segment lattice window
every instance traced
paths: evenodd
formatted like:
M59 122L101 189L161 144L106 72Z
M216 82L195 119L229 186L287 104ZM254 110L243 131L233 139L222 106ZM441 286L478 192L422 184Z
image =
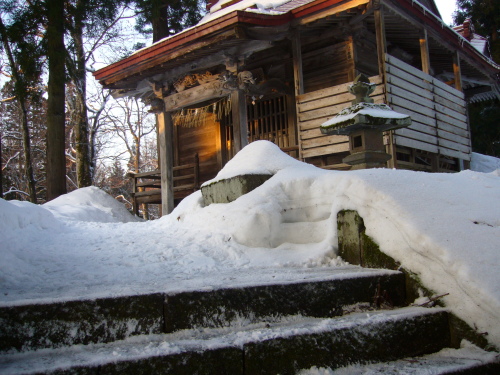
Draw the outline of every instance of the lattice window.
M249 142L260 140L267 140L273 142L281 148L285 148L293 146L290 141L289 126L287 113L288 113L286 97L283 96L259 100L257 100L248 105L248 132Z

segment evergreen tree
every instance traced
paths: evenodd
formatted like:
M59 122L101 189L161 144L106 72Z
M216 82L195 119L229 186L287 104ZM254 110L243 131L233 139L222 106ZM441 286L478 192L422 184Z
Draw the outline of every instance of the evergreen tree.
M500 41L499 37L500 25L500 1L496 0L457 0L457 9L454 15L454 21L456 25L462 24L467 19L471 19L475 32L480 35L487 37L489 41L491 54L494 61L500 64ZM473 151L484 154L494 156L500 156L500 102L497 100L479 103L475 103L468 106L471 131L472 147Z
M472 104L468 107L470 120L472 137L472 148L474 152L497 157L500 157L500 102L497 100Z
M64 27L64 8L65 4L64 0L46 0L44 5L47 18L46 45L47 45L46 55L48 60L48 86L47 121L47 164L46 168L47 176L47 199L52 200L67 192L66 183L65 131L65 83L66 85L65 62Z
M179 32L188 27L195 25L201 17L201 7L205 5L205 0L134 0L139 12L136 27L138 31L144 34L152 34L154 42Z

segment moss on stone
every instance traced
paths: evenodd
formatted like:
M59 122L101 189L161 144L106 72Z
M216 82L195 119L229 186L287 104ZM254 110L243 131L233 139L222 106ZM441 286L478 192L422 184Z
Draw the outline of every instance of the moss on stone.
M455 348L459 348L462 340L465 339L477 346L485 350L490 351L498 351L499 349L489 343L485 336L488 333L482 333L478 332L472 328L466 323L455 315L451 313L449 315L449 322L451 338L451 346Z
M208 185L202 186L201 190L205 207L213 203L229 203L260 186L272 176L271 174L248 174L233 177L228 179L224 179L211 183Z

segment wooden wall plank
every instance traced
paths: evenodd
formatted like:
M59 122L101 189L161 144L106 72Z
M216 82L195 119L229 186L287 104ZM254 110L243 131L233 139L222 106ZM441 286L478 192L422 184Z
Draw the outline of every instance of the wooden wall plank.
M412 120L412 122L415 121L432 127L436 127L436 119L432 117L426 116L416 112L404 107L391 103L391 108L396 111L402 113L406 114L411 116Z
M462 137L464 137L468 139L469 133L467 128L463 128L449 124L449 123L442 121L437 121L437 125L438 129L439 129L456 134Z
M331 154L349 151L349 144L347 141L346 143L336 144L324 147L319 147L306 150L303 150L302 153L303 157L306 158Z
M470 152L470 148L468 145L464 145L456 142L445 139L440 139L439 147L444 147L448 149L459 151L466 153Z
M388 94L388 101L390 106L394 105L408 109L425 116L434 117L435 111L432 109L416 103L406 99L392 94Z
M442 155L454 158L463 159L461 160L470 161L471 159L471 154L458 151L450 149L443 147L439 147L439 153Z
M454 118L464 123L468 122L467 121L467 116L463 114L454 111L440 104L436 104L436 112L442 113L443 114Z
M323 89L297 96L297 102L303 104L309 101L315 101L315 100L329 96L333 96L337 95L341 93L348 92L348 86L352 84L352 82L347 82L349 83L341 84L336 86ZM370 82L375 83L378 85L382 84L382 80L380 76L369 77Z
M438 129L437 133L441 140L442 139L448 140L454 142L458 144L466 146L469 148L469 139L460 135L450 132L444 130Z
M388 90L386 91L390 94L400 97L431 109L434 109L434 96L431 92L424 90L413 91L413 92L406 90L400 88L392 85L388 85Z
M330 136L324 136L316 138L305 140L301 143L302 145L302 149L304 150L317 147L330 145L348 142L348 137L346 136L339 136L334 135Z
M328 96L321 98L316 99L318 100L307 102L309 103L300 104L300 112L305 114L305 112L322 108L329 107L333 104L337 105L347 103L351 103L353 98L352 94L346 92L333 96Z
M423 124L419 122L412 120L412 124L407 128L420 132L425 133L430 135L437 136L437 128L434 126L430 126L426 124Z
M386 53L386 63L393 67L395 67L413 76L418 78L423 81L432 82L433 78L431 75L427 74L420 70L415 68L412 66Z
M442 105L452 111L460 114L464 116L466 116L467 113L466 108L466 104L465 102L459 103L452 101L445 97L436 94L434 97L435 102L441 105Z
M419 140L419 141L431 144L437 144L437 136L420 132L409 128L401 128L403 129L399 129L395 130L395 134L400 137L403 136L412 139Z
M434 153L438 153L439 149L437 145L433 144L426 143L419 140L412 139L401 136L395 135L394 137L397 145L400 146L413 148Z
M438 120L438 124L441 121L457 127L461 129L463 129L467 130L468 128L467 123L442 113L436 113L436 119Z

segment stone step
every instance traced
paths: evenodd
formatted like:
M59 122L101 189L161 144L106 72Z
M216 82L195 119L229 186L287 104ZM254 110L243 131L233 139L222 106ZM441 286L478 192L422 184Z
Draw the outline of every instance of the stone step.
M79 345L63 348L32 351L0 355L0 373L4 375L15 374L151 374L158 373L181 374L260 374L293 374L313 366L336 368L356 362L388 361L435 352L449 345L448 314L444 309L429 309L412 307L393 310L371 312L327 319L298 317L289 317L280 322L255 324L237 329L233 327L186 330L160 335L142 335L106 344Z
M495 375L500 374L500 358L498 353L494 352L488 352L473 346L458 349L446 348L439 352L417 357L411 357L385 363L378 363L363 365L356 364L336 369L314 367L306 370L300 371L299 375L317 375L320 370L322 374L329 375L356 375L367 374L374 375L397 374L417 375L417 374L440 375L450 375L454 374L469 375Z
M32 350L83 344L104 343L125 339L132 336L168 333L183 329L232 326L264 321L272 321L288 315L297 315L317 317L330 317L342 315L344 306L365 302L373 302L376 294L385 290L396 307L404 304L404 275L395 271L353 268L322 273L320 279L282 281L279 283L268 281L259 286L247 286L220 288L210 290L164 293L41 304L0 307L0 352Z

